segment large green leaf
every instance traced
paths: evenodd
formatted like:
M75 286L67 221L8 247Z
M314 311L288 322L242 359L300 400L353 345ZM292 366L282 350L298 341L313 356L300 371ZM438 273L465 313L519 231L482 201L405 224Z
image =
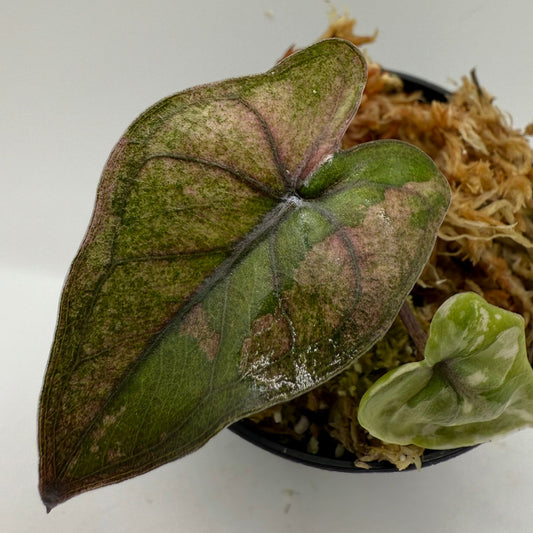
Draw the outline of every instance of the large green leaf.
M93 220L67 280L62 299L56 335L42 395L40 415L41 494L48 508L84 490L132 477L192 451L232 421L308 390L342 370L386 331L426 261L449 200L449 187L432 162L416 148L397 142L374 143L333 155L358 105L365 80L365 63L357 49L345 41L328 39L294 55L265 74L199 87L170 97L152 107L133 123L113 152L102 176Z
M374 435L387 442L402 444L412 444L435 449L445 449L478 444L533 424L533 370L527 359L524 322L521 316L491 305L475 293L461 293L447 300L434 315L423 361L403 365L387 373L366 392L361 401L358 416L360 423Z

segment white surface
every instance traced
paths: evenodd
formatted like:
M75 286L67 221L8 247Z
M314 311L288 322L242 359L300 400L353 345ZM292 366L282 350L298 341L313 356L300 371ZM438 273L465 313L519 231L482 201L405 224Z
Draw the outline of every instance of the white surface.
M112 147L135 116L159 98L192 85L265 70L293 43L302 47L317 39L327 26L328 3L319 0L129 1L1 1L0 10L1 119L0 124L0 283L1 287L0 448L0 531L13 532L271 532L359 531L364 532L528 532L532 530L533 429L496 443L485 445L459 458L420 472L378 475L329 473L293 464L258 450L225 430L196 454L129 481L79 496L46 515L37 494L36 412L39 392L53 334L62 281L89 221L98 177ZM379 42L368 47L373 58L388 66L446 85L476 66L480 81L496 96L500 106L510 112L519 127L533 120L531 52L533 48L533 3L529 0L435 1L366 1L347 0L336 5L357 17L361 34L380 30Z

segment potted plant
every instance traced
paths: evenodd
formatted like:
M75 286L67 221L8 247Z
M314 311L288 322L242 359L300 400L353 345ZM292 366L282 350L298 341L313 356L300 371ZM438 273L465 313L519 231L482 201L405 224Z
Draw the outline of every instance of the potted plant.
M422 352L426 343L414 309L405 301L427 264L450 201L449 183L424 151L396 139L367 143L342 151L338 146L358 107L366 80L366 61L360 51L347 40L328 39L292 55L265 74L198 87L162 100L139 117L117 144L104 170L91 223L65 284L55 339L41 398L39 426L41 496L48 509L81 492L140 474L191 452L232 422L309 391L335 376L382 339L400 313ZM439 446L471 445L505 431L531 424L533 374L526 357L523 318L496 308L472 293L456 296L437 311L427 343L426 360L400 374L386 375L365 398L361 407L361 421L388 440L394 431L412 442L440 433L443 426L452 429L440 436ZM386 409L400 393L407 406L418 405L400 424L375 424L391 417ZM455 393L458 407L451 415L439 399ZM467 439L457 441L457 423L467 427ZM476 365L480 362L491 370L484 379ZM432 431L422 413L431 414Z

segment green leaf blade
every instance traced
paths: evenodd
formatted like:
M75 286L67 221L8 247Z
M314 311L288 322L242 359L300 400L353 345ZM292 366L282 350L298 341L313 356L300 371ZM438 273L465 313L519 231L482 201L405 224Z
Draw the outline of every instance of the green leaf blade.
M137 475L193 451L230 422L312 388L339 372L385 332L426 262L450 199L446 181L423 153L402 143L388 143L332 155L358 104L364 81L363 57L351 44L335 40L322 42L286 60L267 74L203 86L168 98L141 115L118 144L104 170L93 220L66 282L54 344L43 390L40 415L41 495L50 507L80 492ZM368 169L376 154L398 170ZM304 188L319 176L309 196ZM408 250L397 245L403 239L409 240ZM411 221L424 219L425 227Z

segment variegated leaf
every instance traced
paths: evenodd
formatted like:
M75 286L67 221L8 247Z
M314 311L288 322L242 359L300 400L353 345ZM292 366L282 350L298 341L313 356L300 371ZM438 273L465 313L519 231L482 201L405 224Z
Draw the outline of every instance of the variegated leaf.
M489 304L475 293L461 293L450 298L440 307L433 318L426 348L425 360L400 366L379 379L363 396L358 415L360 423L373 435L385 441L400 444L412 444L435 449L445 449L478 444L528 426L533 426L533 370L527 359L523 317Z
M267 73L194 88L161 101L135 121L113 151L102 178L93 220L64 287L56 335L42 395L40 415L41 494L48 508L82 491L135 476L192 451L232 421L308 390L336 374L385 332L426 261L450 198L447 183L427 156L407 144L392 142L364 145L349 152L336 152L340 140L359 103L365 80L365 61L355 47L343 40L326 40L288 58Z

